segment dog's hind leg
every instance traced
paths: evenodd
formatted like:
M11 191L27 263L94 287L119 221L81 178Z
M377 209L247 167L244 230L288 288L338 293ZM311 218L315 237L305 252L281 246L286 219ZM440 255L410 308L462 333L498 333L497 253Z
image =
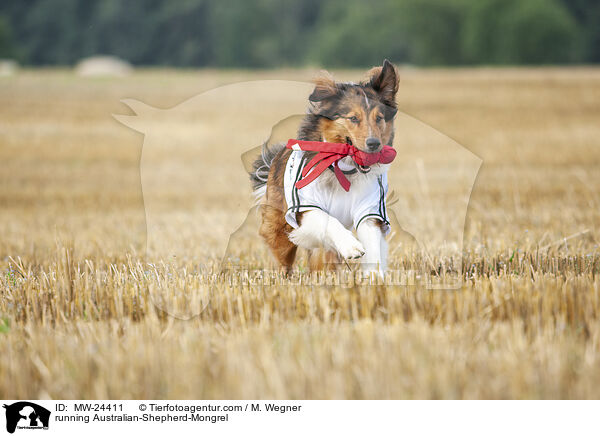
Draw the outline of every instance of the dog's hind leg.
M291 226L286 222L284 214L279 208L263 205L262 210L262 222L259 232L266 242L276 259L288 274L294 262L297 250L297 246L291 241L288 236L289 232L293 230Z
M340 262L339 256L333 251L322 248L317 248L319 249L314 249L309 252L309 266L311 271L317 271L324 270L335 271L337 268Z

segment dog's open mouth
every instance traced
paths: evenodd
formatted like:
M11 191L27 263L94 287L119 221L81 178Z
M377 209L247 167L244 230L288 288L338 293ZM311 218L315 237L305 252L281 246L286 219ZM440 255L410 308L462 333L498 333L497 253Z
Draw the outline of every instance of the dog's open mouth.
M361 165L355 163L357 169L363 173L367 173L370 172L371 168L369 166L365 166ZM353 145L353 143L350 137L347 136L346 139L346 143L350 145Z

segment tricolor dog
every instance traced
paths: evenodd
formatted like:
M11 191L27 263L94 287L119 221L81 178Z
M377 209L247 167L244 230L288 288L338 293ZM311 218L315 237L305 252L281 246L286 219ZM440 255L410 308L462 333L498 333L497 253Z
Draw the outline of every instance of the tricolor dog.
M393 123L397 110L396 97L399 81L396 68L386 60L383 65L370 70L368 79L359 83L338 83L327 73L315 80L315 89L309 97L309 108L299 128L298 135L287 143L263 148L263 154L255 161L251 177L255 194L261 203L262 220L260 233L283 268L289 272L293 264L298 246L309 250L311 269L322 268L323 250L328 260L361 258L363 270L382 275L386 268L387 247L385 236L389 230L386 202L388 168L396 153L392 146L394 134Z

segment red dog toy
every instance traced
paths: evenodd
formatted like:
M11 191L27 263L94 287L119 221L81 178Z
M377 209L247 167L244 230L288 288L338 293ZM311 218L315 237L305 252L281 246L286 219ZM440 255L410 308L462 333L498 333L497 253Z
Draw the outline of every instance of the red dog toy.
M345 191L349 191L351 183L346 177L338 165L338 161L347 156L351 156L354 161L360 166L367 167L377 163L388 164L392 162L396 156L396 150L392 147L387 145L383 147L381 151L376 153L367 153L351 145L343 143L333 143L314 141L302 141L293 139L289 139L286 148L294 150L315 151L319 152L304 168L302 172L302 178L294 185L299 189L307 185L313 181L331 165L340 184Z

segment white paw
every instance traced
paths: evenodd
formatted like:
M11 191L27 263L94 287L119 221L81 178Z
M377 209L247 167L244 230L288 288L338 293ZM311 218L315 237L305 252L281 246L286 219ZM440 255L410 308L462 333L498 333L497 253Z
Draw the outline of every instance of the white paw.
M348 259L357 259L361 257L365 254L365 250L362 244L353 236L351 232L348 232L344 234L339 236L336 241L336 248L338 252L343 258Z

